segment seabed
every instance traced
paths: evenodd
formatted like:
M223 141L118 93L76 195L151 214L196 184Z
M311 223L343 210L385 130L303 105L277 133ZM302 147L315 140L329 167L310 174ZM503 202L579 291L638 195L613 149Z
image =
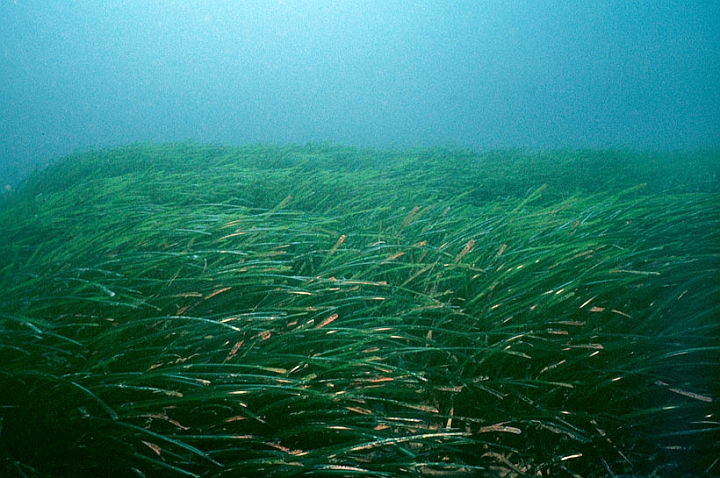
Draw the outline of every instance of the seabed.
M720 476L720 423L720 152L644 153L623 151L475 152L441 149L386 151L327 145L233 147L197 144L135 145L72 156L36 173L0 201L0 475L7 477L123 476L234 477L242 476L459 477Z

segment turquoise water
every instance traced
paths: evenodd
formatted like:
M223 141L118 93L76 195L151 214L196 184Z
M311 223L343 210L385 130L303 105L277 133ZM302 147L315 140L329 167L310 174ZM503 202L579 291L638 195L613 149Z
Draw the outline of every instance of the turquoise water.
M193 141L229 144L333 142L357 146L400 147L454 146L479 150L507 149L622 148L645 150L691 150L720 147L720 30L720 7L716 1L542 1L357 1L191 0L180 5L170 0L141 3L130 0L110 0L105 2L4 0L0 4L1 103L0 186L15 186L34 169L75 152L139 142Z

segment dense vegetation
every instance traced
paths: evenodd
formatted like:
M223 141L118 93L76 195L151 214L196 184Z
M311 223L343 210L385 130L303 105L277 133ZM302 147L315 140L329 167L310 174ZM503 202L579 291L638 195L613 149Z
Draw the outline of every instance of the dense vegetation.
M376 151L321 145L302 147L229 147L179 144L139 145L73 156L37 173L0 202L0 476L502 476L720 476L720 380L720 155L716 152L676 155L612 151L504 152L481 154L450 150Z

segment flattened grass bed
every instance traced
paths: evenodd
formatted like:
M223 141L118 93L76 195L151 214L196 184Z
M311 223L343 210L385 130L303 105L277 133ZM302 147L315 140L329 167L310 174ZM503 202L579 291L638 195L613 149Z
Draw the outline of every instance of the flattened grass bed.
M178 144L133 146L73 156L35 174L0 204L0 468L1 476L506 476L718 476L720 441L720 178L720 154L712 152L682 155L592 151L477 154L453 150L375 151L324 145L301 147L230 147Z

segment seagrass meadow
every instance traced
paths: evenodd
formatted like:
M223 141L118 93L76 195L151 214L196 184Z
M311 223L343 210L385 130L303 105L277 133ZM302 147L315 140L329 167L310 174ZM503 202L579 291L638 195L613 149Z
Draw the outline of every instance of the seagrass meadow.
M155 477L331 476L336 477L480 477L720 476L720 151L681 154L610 151L501 152L479 153L442 149L384 151L328 145L231 147L196 144L148 144L77 154L34 174L0 202L0 474L4 477L122 476Z

